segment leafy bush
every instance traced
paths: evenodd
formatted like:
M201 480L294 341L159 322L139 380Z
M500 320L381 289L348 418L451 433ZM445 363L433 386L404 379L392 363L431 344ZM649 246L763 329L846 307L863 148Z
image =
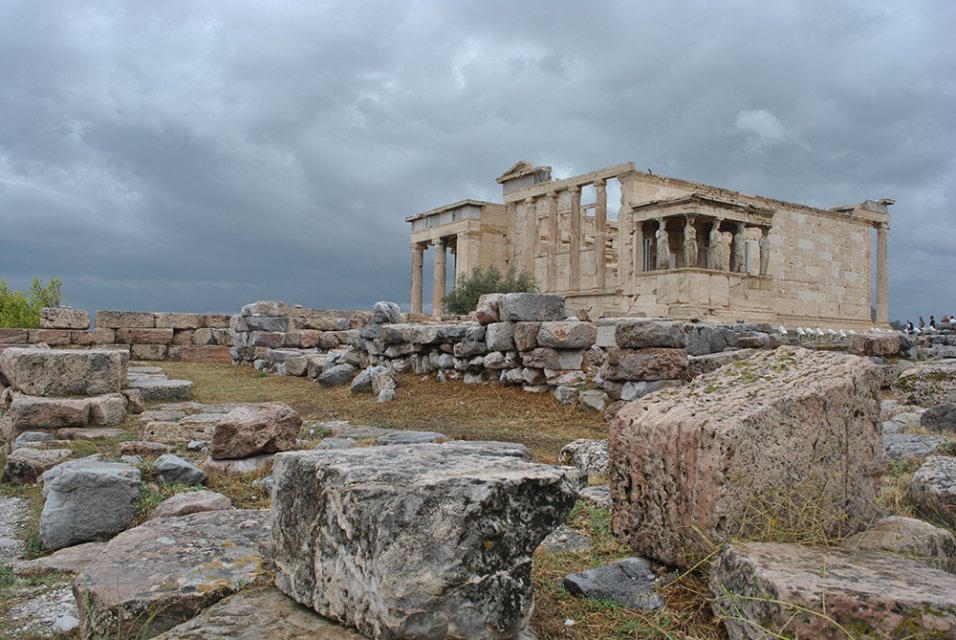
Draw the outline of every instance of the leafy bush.
M40 278L33 278L28 291L10 290L5 280L0 280L0 327L17 328L35 328L40 326L40 310L44 307L53 307L60 306L62 299L62 279L54 277L44 287Z
M514 266L510 266L504 276L495 265L484 269L477 266L472 269L471 273L460 278L453 291L444 298L445 307L447 311L456 314L467 314L475 309L480 295L488 293L533 292L538 290L532 274L523 270L519 273Z

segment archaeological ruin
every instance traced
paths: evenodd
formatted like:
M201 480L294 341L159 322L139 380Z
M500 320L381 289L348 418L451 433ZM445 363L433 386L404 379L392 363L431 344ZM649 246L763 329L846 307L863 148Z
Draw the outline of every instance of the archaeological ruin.
M681 320L766 322L791 326L810 324L860 329L887 325L887 241L890 198L824 209L638 171L630 162L559 180L552 179L550 167L518 162L497 179L504 195L501 203L466 199L405 218L411 225L411 311L422 313L424 251L433 248L432 314L441 316L448 274L448 251L454 255L454 282L477 266L522 269L532 273L541 291L566 295L569 310L585 310L592 316L668 317ZM876 292L873 300L873 230L876 247ZM619 206L608 206L608 193L620 191Z

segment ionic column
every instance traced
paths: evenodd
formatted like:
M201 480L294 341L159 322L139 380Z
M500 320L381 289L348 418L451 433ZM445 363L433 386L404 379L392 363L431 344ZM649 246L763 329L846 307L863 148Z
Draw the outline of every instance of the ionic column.
M547 260L546 289L549 293L556 291L557 285L557 250L561 240L560 235L558 217L558 209L557 194L552 192L545 195L548 206L548 219L549 229L548 233Z
M581 287L581 258L582 236L581 205L581 191L579 186L573 186L569 189L571 196L570 225L570 284L569 289L572 291L579 291Z
M887 266L888 250L887 239L889 226L888 223L882 223L877 226L877 279L876 302L876 322L879 324L888 324L888 289Z
M538 239L536 214L534 198L528 198L523 201L525 208L525 232L526 244L523 262L525 270L532 274L535 274L535 259L538 247Z
M607 281L606 272L607 267L606 254L607 222L607 203L606 180L601 179L594 182L596 193L595 222L595 265L596 279L595 286L601 290L605 289Z
M443 312L443 300L446 294L446 258L445 251L446 247L444 239L435 239L432 244L433 244L435 254L434 259L433 302L433 309L432 314L439 317Z
M422 313L423 289L423 255L425 247L420 243L416 243L410 247L412 251L411 282L411 313Z

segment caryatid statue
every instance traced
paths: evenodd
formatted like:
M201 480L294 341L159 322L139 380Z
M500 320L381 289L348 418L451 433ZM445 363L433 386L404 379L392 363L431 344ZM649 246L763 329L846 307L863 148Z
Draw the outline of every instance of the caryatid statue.
M720 219L716 219L713 224L709 235L708 252L708 268L716 270L723 270L725 262L725 255L724 251L723 238L719 228L721 221Z
M770 251L770 245L769 238L770 226L763 228L761 236L758 243L759 251L759 275L768 275Z
M746 242L744 236L744 232L746 228L746 223L738 223L736 232L734 236L734 243L733 256L734 260L733 271L738 272L745 272Z
M669 240L667 231L665 221L661 219L656 235L657 269L661 270L669 268L669 261L670 255Z
M684 229L684 266L690 268L697 267L698 251L698 246L695 227L693 225L693 217L688 217Z

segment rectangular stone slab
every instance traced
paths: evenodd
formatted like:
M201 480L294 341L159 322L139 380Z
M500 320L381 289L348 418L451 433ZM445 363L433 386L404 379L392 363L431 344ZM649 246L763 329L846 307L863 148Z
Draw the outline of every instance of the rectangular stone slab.
M799 527L834 533L859 530L876 518L876 482L885 458L880 433L880 398L876 367L870 360L856 356L782 347L772 352L758 352L750 359L729 364L680 388L661 390L625 405L611 424L609 443L610 462L609 477L614 508L612 527L617 535L641 554L667 564L687 567L711 553L715 545L759 531L769 517L778 520L781 528L801 517Z
M92 396L119 392L125 384L129 356L121 351L101 349L81 350L12 349L5 349L0 356L0 369L15 389L29 395L51 397Z
M371 638L441 639L445 637L504 640L517 637L526 626L533 607L530 577L532 553L544 536L564 520L574 503L581 478L577 470L530 463L520 458L522 451L479 444L449 443L278 454L273 468L274 554L279 589L322 615L352 625Z

